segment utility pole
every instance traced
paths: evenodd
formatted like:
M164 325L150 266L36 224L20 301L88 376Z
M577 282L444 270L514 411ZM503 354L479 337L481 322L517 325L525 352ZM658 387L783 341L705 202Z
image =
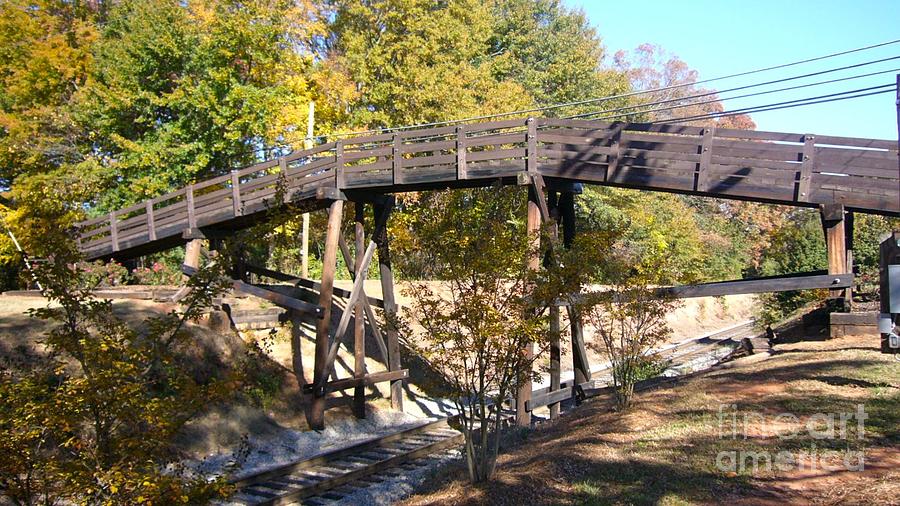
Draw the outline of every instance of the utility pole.
M309 244L309 230L310 214L307 212L302 214L301 249L301 277L305 278L309 278L309 264L308 260ZM307 133L304 142L304 149L311 149L313 145L314 119L315 113L315 105L313 101L309 102Z

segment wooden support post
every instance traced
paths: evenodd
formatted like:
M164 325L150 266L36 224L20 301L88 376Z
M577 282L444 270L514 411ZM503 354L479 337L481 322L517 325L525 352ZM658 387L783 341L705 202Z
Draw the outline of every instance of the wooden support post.
M401 364L399 335L391 320L397 313L397 305L395 300L393 275L391 265L387 222L395 202L394 198L390 197L387 202L376 204L374 209L375 219L375 225L373 239L378 246L379 269L383 295L385 313L388 319L388 323L386 332L387 336L388 366L390 371L399 371ZM399 411L403 411L403 379L390 381L390 393L392 408Z
M340 191L344 186L344 143L341 139L335 142L335 187Z
M186 188L186 203L188 218L188 228L192 230L197 228L197 223L195 206L194 197L194 188L193 183Z
M364 302L361 296L360 301L352 309L354 313L354 378L361 379L366 375L365 354ZM362 272L365 243L364 218L365 214L365 204L358 201L355 205L355 256L354 267L356 279L366 279L366 273ZM354 388L353 412L357 418L365 418L365 385L361 383ZM346 307L345 311L350 311L351 307Z
M109 213L110 235L111 246L113 252L119 252L118 231L118 219L116 214L116 210Z
M324 387L328 374L327 365L329 350L329 328L331 324L331 315L334 280L335 276L338 242L341 231L341 224L343 212L343 201L335 200L329 206L322 274L319 304L324 310L323 317L317 321L316 331L315 352L313 383L316 387L309 397L309 401L306 416L309 427L314 430L320 430L324 429L325 392Z
M534 186L530 184L528 192L526 231L528 239L534 248L534 254L529 260L529 269L539 270L541 260L538 247L540 239L541 213L538 199L542 199L544 195L538 195ZM527 427L531 425L531 414L527 409L526 404L531 400L532 390L532 382L529 373L517 387L516 404L516 425ZM527 360L532 360L534 355L534 343L529 343L522 352Z
M848 211L845 215L845 238L846 266L845 273L853 274L854 270L854 257L853 253L854 245L854 231L855 217L854 213ZM854 285L844 289L845 306L850 313L853 309L853 293Z
M456 127L456 141L457 163L457 180L464 180L468 178L466 157L467 153L466 138L466 132L464 124Z
M559 306L550 306L550 345L549 349L550 359L550 393L560 390L561 363L560 332L560 313ZM558 401L549 405L550 413L550 419L555 421L559 416L560 406Z
M549 311L550 323L550 345L549 349L550 361L550 393L557 392L560 388L561 371L560 322L560 307L555 305L550 307ZM550 231L552 244L551 248L555 246L558 241L559 216L559 212L557 200L555 192L551 191L548 196L548 210L550 218L551 227ZM550 419L555 421L559 416L560 406L559 402L554 402L549 405L550 415Z
M145 203L145 211L147 223L148 231L148 241L155 241L157 238L155 225L154 210L152 202L148 199Z
M240 193L240 180L238 171L232 171L231 174L232 206L232 212L234 217L242 216L242 205Z
M185 249L185 254L183 262L183 265L195 269L199 269L201 250L202 244L200 239L193 239L186 244Z
M575 307L571 305L567 307L570 321L573 357L573 365L575 384L578 385L586 382L591 379L591 373L585 347L581 317Z
M847 267L847 257L844 212L843 205L835 204L822 206L820 212L825 235L829 275L845 274ZM839 306L843 307L845 294L843 289L830 290L829 298L838 300Z
M713 144L714 132L714 128L703 128L700 150L700 160L698 164L697 174L695 178L695 190L702 192L708 191L709 187L709 174L711 159Z

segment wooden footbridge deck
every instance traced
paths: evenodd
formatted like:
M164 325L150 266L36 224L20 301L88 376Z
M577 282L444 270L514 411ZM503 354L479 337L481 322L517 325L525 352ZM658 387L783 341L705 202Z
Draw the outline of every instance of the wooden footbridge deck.
M127 208L82 223L81 248L89 259L114 257L124 259L169 248L188 239L187 231L202 229L235 230L258 222L275 203L279 180L291 202L325 200L341 191L352 197L353 192L393 193L438 188L484 186L499 180L513 184L520 173L587 183L812 207L831 204L842 204L847 210L900 216L900 174L896 141L708 128L674 125L607 123L587 121L531 118L390 133L339 140L198 183Z
M402 410L401 388L408 371L401 369L398 333L388 325L383 332L375 322L374 304L389 314L396 311L386 225L394 201L389 193L508 184L529 185L527 231L535 234L542 222L556 224L555 210L561 212L564 238L574 235L574 195L570 183L575 182L821 208L828 249L828 272L783 279L745 280L671 289L679 297L831 287L833 295L852 286L852 211L900 217L900 171L897 141L708 128L662 124L634 124L531 118L403 131L343 139L200 182L142 203L81 223L79 244L87 259L127 259L188 243L185 272L190 273L199 266L200 238L220 239L271 217L270 211L288 202L304 210L329 208L321 280L309 280L252 266L235 271L252 272L318 292L318 305L302 301L287 287L265 287L234 279L234 289L262 297L291 310L292 321L316 321L316 348L312 380L295 370L308 400L307 418L312 428L324 428L325 398L329 392L354 388L354 414L365 416L365 386L389 380L392 406ZM573 307L567 307L572 333L572 354L576 385L591 380L580 320ZM354 377L331 380L338 346L353 328ZM388 371L369 374L365 367L365 326L367 322ZM377 249L383 300L366 296L363 281ZM355 257L341 232L344 201L355 201ZM531 383L520 384L516 401L518 424L530 424ZM355 281L351 291L335 291L333 284L339 253ZM559 341L551 344L551 395L560 396ZM367 203L374 205L375 227L367 247L364 216ZM332 322L333 296L347 298L345 309L338 322ZM550 308L558 329L560 308ZM532 259L536 269L541 259Z

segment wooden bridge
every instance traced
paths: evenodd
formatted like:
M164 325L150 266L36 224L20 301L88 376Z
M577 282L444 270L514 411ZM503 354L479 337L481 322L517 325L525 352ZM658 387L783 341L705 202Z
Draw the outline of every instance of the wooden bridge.
M185 231L207 228L232 230L254 224L275 202L278 181L283 179L288 199L294 202L357 192L390 193L454 187L485 186L499 180L514 182L519 174L532 174L587 183L812 207L838 203L851 211L900 216L900 174L897 141L708 128L676 125L630 124L533 118L382 134L340 140L210 179L80 224L82 228L81 247L88 259L113 257L124 259L168 248L185 240Z
M390 381L393 406L400 408L401 383L407 372L401 369L397 332L379 332L371 305L377 303L387 312L396 311L386 229L394 193L507 184L530 185L528 228L532 232L553 219L552 207L559 206L563 215L574 216L574 200L565 183L575 182L808 207L821 208L828 246L829 270L821 279L805 278L803 287L847 288L852 280L852 211L900 217L900 170L897 141L724 129L664 124L636 124L532 118L403 131L343 139L235 171L79 224L80 247L88 259L128 259L191 242L185 264L195 270L200 238L221 238L268 219L270 210L287 201L307 210L327 207L329 215L321 280L313 282L251 266L254 272L318 291L318 306L297 300L292 294L235 280L234 289L248 291L291 309L297 317L317 318L316 352L313 381L303 388L310 398L310 426L323 427L326 392L354 388L356 412L364 414L363 388L377 381ZM347 308L335 327L330 320L338 249L355 279L353 290L345 293ZM350 327L353 312L355 371L353 379L329 380L339 343ZM365 373L363 323L367 319L389 371L375 374ZM591 377L577 315L570 313L576 384ZM340 229L344 201L356 202L356 257L352 257ZM362 282L377 249L384 300L375 300L365 295ZM520 423L529 423L530 382L520 388L517 404ZM374 205L376 228L367 248L363 223L366 203ZM797 282L757 281L756 291L791 289ZM551 357L551 390L559 390L559 343L555 343L556 358ZM722 291L721 285L687 291L693 294ZM575 224L562 220L566 233L573 234Z

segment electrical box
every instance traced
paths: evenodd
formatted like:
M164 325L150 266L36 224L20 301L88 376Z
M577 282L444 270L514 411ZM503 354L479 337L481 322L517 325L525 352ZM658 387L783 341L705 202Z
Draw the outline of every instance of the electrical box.
M890 313L896 314L900 314L900 265L888 265L888 281L889 289Z

